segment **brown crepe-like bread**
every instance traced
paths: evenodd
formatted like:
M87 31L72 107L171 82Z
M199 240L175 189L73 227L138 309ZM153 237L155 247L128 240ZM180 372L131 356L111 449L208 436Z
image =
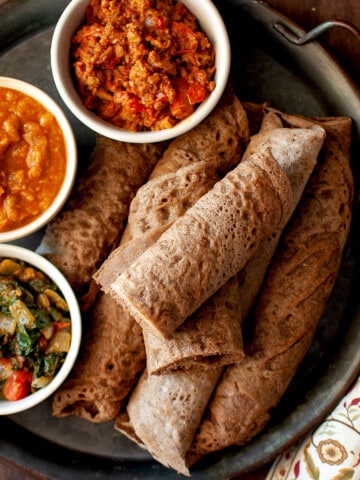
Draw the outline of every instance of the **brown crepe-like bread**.
M150 375L145 371L134 390L126 413L122 413L116 420L115 428L136 442L140 446L147 449L161 463L189 477L189 471L185 461L187 452L190 447L196 428L200 421L210 395L221 373L221 367L194 371L190 377L187 372L176 372L176 384L174 380L174 374Z
M134 384L140 372L144 369L146 361L143 341L140 327L129 317L121 314L121 328L119 328L119 316L122 312L115 302L110 297L100 293L91 314L85 333L81 351L74 368L67 380L55 394L53 398L52 409L54 416L63 417L70 415L76 415L92 422L97 423L104 422L115 418L119 411L125 397Z
M147 367L149 374L169 373L179 369L188 371L190 376L194 370L227 365L241 360L244 356L243 340L242 336L239 285L235 275L202 305L192 316L180 326L170 339L165 339L157 335L153 335L146 331L143 331L147 357Z
M127 308L143 328L168 337L206 300L239 271L256 252L264 238L277 227L292 205L292 195L289 181L275 159L270 155L254 155L234 168L176 222L124 272L112 284L110 290L112 295ZM299 134L294 129L293 137ZM307 136L307 130L300 133Z
M153 171L148 181L138 192L131 204L128 223L122 239L122 245L113 252L94 277L106 291L115 279L142 253L178 218L214 185L220 174L240 160L240 155L248 142L247 116L236 96L228 94L208 119L190 134L184 135L172 142ZM212 298L208 305L204 305L199 313L202 321L187 334L187 338L197 336L189 346L186 341L177 342L177 358L176 367L207 366L213 362L220 364L238 360L243 357L242 335L237 312L238 295L230 293L236 289L233 285L222 291L218 298ZM169 344L156 346L164 353L174 349ZM219 323L213 320L223 314L224 325L219 329ZM213 146L204 150L204 137ZM148 370L152 373L151 355L148 359ZM219 157L214 157L214 152L218 153Z
M264 117L259 133L252 138L242 158L242 162L256 151L260 153L269 150L274 154L278 163L287 173L290 182L294 200L294 204L276 230L265 240L256 254L239 274L239 283L233 279L232 284L227 287L228 295L235 289L239 289L238 293L228 297L237 298L240 303L241 315L239 311L239 305L226 300L226 296L222 294L226 285L216 293L205 303L167 339L145 330L144 334L147 356L147 368L149 373L168 372L178 368L185 368L190 369L206 367L215 363L220 366L240 361L243 357L243 347L230 342L233 336L227 333L235 332L235 325L240 329L240 320L247 316L259 290L266 271L279 239L281 233L300 198L306 183L316 163L319 150L322 145L325 134L324 130L319 127L306 142L300 141L294 143L290 129L281 128L282 122L278 115L269 111ZM219 311L206 304L211 301L210 305L218 303ZM221 305L232 307L221 309ZM225 317L223 312L227 313L230 317ZM234 323L233 329L228 328ZM296 156L296 162L292 159Z
M141 244L143 235L148 233L149 229L159 229L164 230L166 225L170 226L173 220L179 217L199 198L212 186L222 173L227 172L229 168L238 163L249 141L249 131L246 113L237 97L228 90L211 114L199 125L189 132L173 140L169 145L151 173L147 183L139 190L130 207L128 222L121 240L122 245L135 238ZM96 281L105 283L105 275L112 278L116 275L117 266L121 265L122 261L116 259L117 252L122 259L122 253L114 251L114 255L108 259L94 276ZM135 246L136 251L140 248Z
M195 201L210 189L218 178L204 164L201 162L184 167L174 174L167 174L148 182L138 193L133 203L142 205L141 209L130 209L129 220L133 211L139 220L133 228L129 221L129 231L135 238L116 249L94 277L97 281L101 281L104 288L108 288L116 277L114 273L120 274L154 241L158 239L160 234L177 218L181 216ZM243 345L239 317L239 298L234 280L231 285L216 293L196 314L196 319L188 329L184 329L180 339L165 343L155 338L145 342L146 346L151 345L151 354L147 353L149 373L153 373L158 367L152 362L155 349L157 358L167 359L166 363L171 364L171 368L189 368L197 366L202 367L207 366L216 361L218 365L231 363L243 357ZM137 215L139 210L149 212L142 217ZM216 318L223 321L220 328ZM190 345L189 338L193 339ZM166 198L166 202L161 201Z
M117 142L97 135L95 148L92 153L89 165L77 181L71 197L61 212L47 227L41 243L36 251L45 256L61 270L79 295L86 294L93 275L119 240L123 227L128 215L129 205L137 190L145 181L154 166L159 159L164 148L162 144L150 145L140 145Z
M138 375L145 367L145 351L141 330L128 315L122 315L122 309L112 299L92 288L92 276L96 270L119 240L128 214L130 203L139 187L143 184L164 148L160 145L136 145L116 142L98 135L88 168L80 178L70 199L59 216L49 224L38 251L50 259L65 275L82 300L83 310L88 310L92 305L81 349L75 367L66 381L53 398L52 409L53 415L59 417L75 415L96 423L104 422L115 418L126 396L136 381ZM121 330L117 327L121 315Z
M318 163L303 196L298 210L286 230L271 266L257 305L252 340L248 348L248 355L243 362L226 368L216 388L188 455L190 463L207 453L235 444L242 445L258 434L270 419L271 411L277 404L295 373L310 343L333 286L340 265L342 252L349 231L353 193L353 180L349 162L351 120L347 118L318 118L313 121L323 126L327 131L322 161ZM303 124L309 120L300 117L284 116L291 125Z
M280 115L273 111L269 111L264 107L258 106L262 113L262 120L258 134L253 135L243 157L243 161L255 152L264 152L270 148L289 178L292 190L294 202L294 208L298 203L311 173L316 163L319 150L325 137L325 132L320 125L309 122L290 126L290 127L305 128L318 130L318 134L314 134L312 140L305 141L301 144L297 144L291 141L291 130L282 127L289 127L288 124L284 125ZM258 252L239 274L239 280L241 311L243 321L247 318L254 303L258 292L263 282L266 271L277 246L280 236L290 216L288 216L274 233L264 241ZM288 161L295 155L299 159L295 162ZM286 155L278 155L286 149ZM288 213L293 214L293 210Z
M216 183L219 179L215 172L213 167L209 166L204 162L190 164L172 173L168 173L150 180L140 188L132 202L130 208L127 226L122 237L120 246L112 252L93 276L94 280L106 291L111 284L124 269L125 264L129 265L149 246L178 218Z
M199 419L205 400L207 402L216 384L221 371L218 366L214 369L210 367L204 373L197 369L175 370L170 373L163 369L158 375L149 375L148 371L145 378L136 386L136 394L130 396L126 412L121 414L116 421L116 428L126 434L144 448L148 449L160 462L177 470L185 475L189 474L186 455L190 439L196 428L196 423ZM307 168L307 178L308 178L316 161L317 155L323 141L324 135L323 130L312 130L309 134L297 136L296 153L295 159L291 147L284 142L282 152L274 149L280 163L288 166L287 170L294 183L292 187L295 193L300 188L304 188L306 178L301 177L301 186L297 185L300 177L292 174L298 170L298 163ZM185 329L186 335L174 333L173 342L152 336L158 340L159 348L163 347L165 356L176 358L177 352L168 351L170 345L176 350L178 337L184 343L188 341L188 347L196 349L189 332L186 331L186 321L178 329ZM172 434L166 437L163 444L159 438L159 432L171 430ZM207 379L207 389L203 391L199 388L199 379ZM228 288L232 281L232 287L237 287L236 276L228 281L223 288ZM284 129L283 134L285 138L294 140L294 136ZM195 329L199 321L199 318L195 316L190 320ZM268 158L273 159L270 142L266 151ZM305 138L309 141L316 141L312 148L301 140ZM240 325L240 313L236 302L238 327ZM184 399L180 409L177 403L178 398ZM223 325L221 315L214 320ZM163 380L166 385L166 389L159 388ZM304 152L312 158L305 161ZM274 130L275 140L278 139L278 132ZM178 349L183 351L185 347L181 344ZM147 366L151 362L151 358L147 357ZM187 428L183 422L184 417L188 423ZM232 294L238 297L239 290ZM264 152L258 152L262 158ZM206 336L205 330L200 331ZM293 172L290 166L293 162ZM160 416L157 410L161 410Z
M54 398L53 412L55 416L76 415L98 423L114 418L144 367L145 352L140 328L133 318L108 294L100 293L91 312L91 322L84 343L85 346L77 362L77 367ZM187 155L184 154L184 168L181 170L180 153L173 149L176 155L176 164L183 173L181 176L172 168L163 163L163 167L157 171L156 166L150 183L152 184L150 200L146 200L148 186L144 185L136 194L129 212L127 235L122 235L121 244L112 254L95 276L101 276L105 282L110 282L116 270L113 270L114 259L116 268L126 268L176 217L179 216L218 180L214 166L207 165L205 156L201 160L189 164ZM216 141L217 133L225 130L223 123L226 121L228 145L223 149L223 160L229 162L229 157L241 152L248 140L247 119L245 113L236 97L226 98L210 117L212 126L217 126L213 132L213 142ZM114 357L115 361L111 363L111 376L106 380L106 368L97 369L96 364L100 361L106 366ZM181 137L184 145L191 143L195 149L196 141L189 142L188 138L196 134L194 130ZM169 173L162 175L161 172L164 165ZM172 165L172 156L167 156L167 163Z

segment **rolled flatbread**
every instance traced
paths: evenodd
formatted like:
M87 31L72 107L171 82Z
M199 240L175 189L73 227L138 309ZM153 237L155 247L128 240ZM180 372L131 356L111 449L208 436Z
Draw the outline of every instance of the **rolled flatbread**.
M126 396L133 386L146 365L146 359L144 345L140 327L131 317L123 313L120 307L107 295L100 293L92 310L85 333L80 353L74 368L65 382L54 395L52 405L52 414L57 417L65 417L71 415L75 415L95 423L105 422L113 419L117 416Z
M156 241L165 230L203 195L208 192L219 179L213 167L207 166L205 162L201 162L194 164L187 165L174 172L165 174L150 180L140 188L130 206L128 222L119 246L112 252L93 276L93 279L107 291L109 285L126 269L125 265L130 266L138 256Z
M264 239L270 235L288 214L293 202L290 181L271 153L250 156L246 161L242 162L215 185L209 193L201 197L198 202L164 232L156 243L149 248L111 285L110 292L129 311L145 330L168 337L206 300L213 294L244 266L256 252ZM304 143L315 135L311 130L301 129L294 129L291 134L293 140L300 136Z
M176 219L180 217L220 179L219 175L227 168L240 161L240 156L249 140L246 114L236 96L227 94L207 120L197 128L172 142L154 169L147 183L140 188L131 204L128 223L121 241L121 246L112 253L93 278L107 291L113 281L141 255ZM198 314L201 319L194 328L185 333L187 340L165 345L149 343L163 353L162 358L167 357L174 368L191 368L197 366L202 368L215 362L222 365L243 358L243 345L238 312L238 296L234 284L210 300L208 305L203 305ZM152 355L147 351L147 365L149 373L153 373ZM224 318L220 328L218 322L213 321L220 316ZM191 346L188 341L191 336L194 339ZM214 157L214 151L219 153L220 157ZM208 143L204 150L204 137ZM145 345L148 346L145 331ZM173 359L176 351L176 359L173 363Z
M189 475L188 467L193 458L188 452L189 439L194 432L195 420L199 421L199 412L203 412L203 405L208 402L219 377L223 369L219 367L214 368L210 365L206 371L192 368L187 368L170 372L163 368L157 375L150 375L148 371L145 377L137 386L134 394L130 396L126 411L119 416L116 422L116 428L126 434L144 448L146 448L163 464L169 466L186 475ZM282 129L285 138L294 143L294 137L297 141L294 149L297 153L294 160L292 148L286 142L282 143L283 152L276 148L271 149L271 141L265 151L260 151L259 156L263 161L263 165L271 165L275 154L279 159L279 163L284 162L288 157L288 163L295 162L293 169L297 171L299 163L307 168L307 178L301 177L302 189L314 166L324 138L324 131L319 129L304 131L301 136L293 135L300 132L290 132L286 129ZM173 341L154 336L159 342L159 348L164 348L163 354L168 357L176 358L177 341L189 342L187 346L196 349L189 335L182 334L182 329L186 329L187 320L178 329L173 336ZM237 276L233 276L222 288L236 287L235 298L240 291L236 281ZM162 431L168 432L163 443L159 438ZM194 328L198 325L200 318L196 317L196 321L189 319ZM207 382L207 389L201 390L201 383L205 378ZM240 325L240 312L236 302L238 327ZM274 129L274 145L279 136L279 132ZM299 186L297 180L293 186L294 192L298 192ZM223 324L221 314L215 321L219 322L220 328ZM178 399L185 399L180 409L178 405ZM206 331L199 326L200 331L206 338ZM168 345L172 346L174 351L167 352ZM257 191L253 194L261 198L261 192ZM285 219L289 218L290 212L286 210ZM305 161L304 153L312 158ZM201 356L201 343L197 348ZM180 345L179 350L184 350L186 346ZM147 354L147 364L152 363ZM269 164L263 159L267 155ZM184 424L184 420L188 422L188 429ZM248 359L244 358L239 364L240 365ZM149 333L144 329L145 337ZM158 356L161 362L162 352ZM160 386L166 384L165 390ZM292 172L290 165L287 171ZM302 142L305 137L308 142ZM232 369L230 365L225 370ZM236 411L231 413L236 417ZM290 211L295 209L293 204ZM203 304L208 305L209 300Z
M327 132L322 158L315 168L296 213L287 227L268 273L255 310L253 336L248 348L248 353L243 362L226 368L215 390L196 435L188 457L190 463L207 453L236 444L240 445L247 442L262 430L270 418L271 411L277 404L288 386L309 346L332 289L340 265L342 252L350 227L352 202L354 189L349 157L351 133L351 119L333 118L312 119L314 123L320 124ZM302 126L305 119L287 116L287 120L294 126L298 121Z
M121 414L116 420L115 428L133 440L140 446L147 449L160 463L175 470L184 475L189 476L189 471L186 462L186 453L189 449L195 432L206 406L207 402L220 375L222 368L218 367L195 372L190 377L186 371L174 374L150 375L145 371L134 390L126 413Z
M78 179L71 196L64 208L47 227L37 252L45 256L61 270L79 296L87 293L93 275L119 241L128 213L130 203L139 187L145 182L149 174L160 157L164 148L163 144L149 145L140 145L117 142L101 136L97 136L95 147L92 153L89 165Z
M231 343L231 339L239 338L238 334L225 339L226 335L235 331L235 324L240 329L240 321L247 317L257 295L281 234L297 204L314 167L325 136L324 130L320 127L308 127L314 129L313 134L306 142L294 142L289 128L282 128L282 122L279 116L272 112L267 112L263 119L260 130L257 135L253 136L242 158L242 162L256 152L263 153L269 150L286 173L290 181L294 202L292 207L277 228L262 244L259 250L238 275L239 280L232 280L232 285L226 288L230 292L236 288L240 291L231 297L233 301L227 301L225 296L221 296L225 286L217 292L206 302L167 339L154 334L148 330L143 331L147 355L147 367L149 373L167 372L179 368L193 369L198 367L203 368L212 364L223 365L239 362L244 357L243 344ZM219 303L219 312L207 305L210 300ZM233 323L226 319L224 312L231 316ZM230 310L220 307L220 305L232 306ZM292 161L295 155L298 161ZM236 297L238 304L234 306ZM233 325L232 330L227 327Z
M125 397L129 394L145 365L145 351L141 329L129 313L122 309L109 294L100 292L91 310L90 323L76 367L69 379L59 390L53 400L53 412L55 416L76 415L93 422L101 422L113 419L117 415ZM179 151L172 149L176 156L176 162L172 161L172 155L167 155L167 160L158 171L155 167L151 180L139 189L130 206L127 227L121 239L120 246L114 250L93 277L101 278L105 285L112 282L112 278L129 265L179 216L201 196L209 190L219 178L214 165L206 163L206 157L201 156L192 162L188 163L188 155L183 153L183 163ZM242 145L248 142L246 115L236 97L232 96L221 103L212 115L211 125L220 131L225 131L223 123L226 119L228 146L223 157L224 161L229 162L229 157L242 151ZM196 132L191 131L181 137L184 145L191 144L195 153L198 147L196 139L190 142L188 138L194 136ZM112 369L107 380L105 364L109 364ZM100 366L99 372L96 366L98 362ZM247 135L243 139L242 132ZM215 133L212 140L216 141ZM173 162L177 168L172 168Z
M239 287L237 277L234 276L202 305L198 310L183 323L168 340L158 335L151 334L147 331L143 331L146 350L148 374L168 373L179 370L189 372L189 377L195 370L228 365L241 360L244 356L243 338L242 333Z
M71 198L62 213L48 226L38 251L47 257L61 269L81 298L83 310L89 310L89 317L86 325L84 339L75 367L66 381L53 397L52 414L57 417L75 415L95 423L105 422L115 418L126 396L133 386L145 366L145 352L143 339L140 328L127 313L108 296L102 293L98 294L98 288L92 288L92 276L96 270L119 240L128 214L130 203L139 187L143 184L162 151L161 146L127 144L113 141L98 135L96 145L91 158L91 163L79 181Z
M315 167L320 149L324 143L325 131L321 126L311 122L290 125L284 122L279 113L262 107L262 120L258 134L253 135L243 157L243 161L255 152L266 152L269 148L276 157L280 165L286 173L290 181L294 203L293 208L283 220L276 231L264 241L257 253L239 274L240 299L242 320L245 321L251 310L264 279L266 271L273 256L281 234L300 199L310 175ZM313 130L313 136L302 143L292 142L291 128L305 128ZM294 157L298 158L296 162L292 161Z

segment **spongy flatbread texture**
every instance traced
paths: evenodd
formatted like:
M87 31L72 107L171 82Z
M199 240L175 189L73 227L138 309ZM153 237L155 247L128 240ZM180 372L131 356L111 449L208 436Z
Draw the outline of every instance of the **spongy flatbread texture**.
M174 172L162 175L149 181L140 188L132 202L130 208L128 223L122 238L122 243L127 242L134 238L139 237L151 229L155 229L161 226L172 223L176 219L180 217L203 195L208 192L219 179L213 166L208 165L206 161L197 162L180 168Z
M96 301L92 311L92 322L89 327L89 336L96 335L96 330L103 330L109 337L113 337L117 341L105 343L100 341L91 342L91 357L85 352L78 360L79 366L71 377L71 383L66 384L65 389L61 390L54 403L55 414L74 414L92 421L103 421L117 415L123 398L128 395L144 365L145 352L141 329L132 317L119 306L109 294L102 293ZM174 219L181 215L201 196L210 189L218 179L213 166L208 166L205 160L189 164L184 156L184 168L178 163L179 170L161 176L157 175L137 192L129 210L127 233L122 236L120 245L110 255L95 274L94 278L110 284L113 278L155 241ZM117 381L103 383L101 369L99 373L91 360L104 357L117 358L122 355L125 363L115 363L113 374ZM121 399L111 404L114 408L105 415L100 413L91 416L88 412L105 410L109 404L107 397ZM245 141L238 133L233 140L234 152L239 142ZM103 387L99 389L99 397L92 387L99 381ZM241 109L241 122L246 122L246 116ZM194 134L190 132L181 138L187 143L187 137ZM177 162L182 155L177 155ZM171 162L171 154L167 161ZM82 363L89 363L89 369L86 365ZM238 100L233 98L230 103ZM115 322L114 311L117 317Z
M289 178L292 188L295 203L297 204L300 198L308 178L316 163L318 153L323 144L325 133L324 129L319 125L313 123L301 129L303 137L296 142L294 135L294 130L290 128L277 127L277 121L281 122L280 118L273 112L269 112L264 116L264 120L260 132L252 137L244 155L243 160L255 153L259 153L270 149L272 153ZM291 159L296 157L296 162ZM299 130L296 135L298 138Z
M249 141L249 132L246 114L238 98L228 91L221 100L218 106L202 124L171 142L154 168L146 184L139 190L131 203L127 225L121 239L121 246L135 240L134 246L128 245L133 254L149 247L151 239L157 238L157 231L162 233L174 220L180 217L205 193L209 190L219 178L216 170L223 171L229 165L234 165L240 161L240 157ZM109 280L122 270L123 252L116 249L103 264L93 277L107 292ZM219 140L226 134L226 146L219 147ZM221 157L214 157L214 152L219 148L223 149ZM202 149L204 135L208 142L206 151ZM210 128L212 132L206 133Z
M271 155L254 157L241 163L214 186L210 192L205 195L164 233L156 243L142 254L111 286L113 296L125 305L144 329L152 328L164 336L169 336L182 323L205 301L243 267L256 251L264 238L278 225L291 203L291 192L289 182L283 171Z
M91 314L78 360L68 378L53 397L52 407L54 416L63 417L70 415L76 415L95 423L100 423L114 419L117 415L126 395L131 389L145 366L146 361L143 340L140 327L115 303L111 297L100 293Z
M190 447L194 433L199 423L209 397L221 373L221 368L212 368L202 371L195 372L190 379L187 372L179 372L161 375L149 375L145 371L134 390L127 407L127 412L131 426L136 436L155 458L164 465L173 468L184 475L190 475L185 462L186 452ZM121 422L117 420L117 428L121 431ZM126 432L129 428L129 424L127 421L124 426Z
M290 180L294 203L277 228L262 244L259 250L239 274L240 284L234 287L235 279L229 280L232 285L226 285L218 291L207 301L167 339L161 338L147 330L143 331L147 354L147 366L149 373L158 373L162 371L170 371L177 368L185 368L189 370L197 368L204 368L214 364L223 365L240 361L244 354L241 338L238 331L243 313L247 316L259 290L266 270L271 260L281 233L294 210L307 181L316 163L319 150L323 143L325 132L320 127L315 131L303 132L303 136L294 138L292 132L285 128L279 128L283 122L275 113L269 112L264 117L259 135L252 138L242 158L244 162L254 151L254 142L259 152L274 151L277 161L286 172ZM241 315L239 311L239 301L241 305Z
M161 383L161 379L166 378L168 383L168 388L176 398L180 395L185 401L188 412L192 412L197 400L196 397L188 397L187 393L190 387L196 388L201 372L198 368L207 366L209 370L214 370L211 366L213 360L215 365L220 366L226 363L226 353L222 358L224 363L217 361L216 356L202 358L203 347L208 355L212 346L207 345L208 340L218 340L222 345L222 335L221 328L226 329L228 322L222 320L224 310L236 323L238 329L240 325L239 290L236 277L232 277L229 281L209 299L167 339L158 336L145 329L144 336L147 352L147 368L161 378L157 380L153 379L154 375L149 376L147 381ZM182 425L182 418L189 418L177 408L170 409L166 416L162 415L156 418L156 427L153 431L153 413L150 409L147 417L143 416L140 427L137 423L141 405L155 405L164 401L162 390L157 391L148 389L145 385L140 383L137 389L138 394L136 398L130 397L129 406L137 405L131 414L118 417L117 425L141 446L149 446L149 450L153 449L155 444L159 442L156 436L161 431L166 430L168 423L173 429L175 433L181 432L177 424ZM170 441L157 447L156 454L159 461L186 474L189 459L184 460L184 449L189 440L188 431L185 435L177 436L177 443ZM309 139L318 138L317 149L310 151L312 158L308 160L307 173L308 178L316 161L317 154L324 136L318 132L310 134ZM271 162L272 156L267 147L262 153L262 161L273 175L278 172L273 171L267 162ZM289 148L285 145L280 159L286 167ZM297 156L298 161L303 164L302 155L308 153L306 145ZM295 207L291 204L284 209L286 220ZM302 145L303 140L308 138L306 134L295 136L298 142L296 146ZM211 304L214 306L215 315L207 318ZM294 140L293 134L289 137L284 128L285 137ZM231 307L231 312L223 308L226 304ZM184 369L186 376L186 382L182 381ZM187 348L191 350L186 358L186 352ZM203 392L202 396L204 401L207 393ZM223 354L223 344L219 349ZM235 362L234 348L232 354ZM217 345L213 345L215 353ZM293 169L298 169L296 163ZM275 132L276 139L279 132ZM220 372L217 366L216 373ZM295 161L290 159L290 163ZM172 397L169 392L168 397ZM212 335L213 330L216 334Z
M293 196L293 205L277 229L265 240L257 253L239 274L239 281L241 309L243 322L247 318L262 284L266 271L277 246L281 233L298 203L317 161L319 152L324 143L325 133L323 128L312 123L303 124L303 138L297 136L298 141L294 141L293 132L288 128L282 128L282 121L279 115L272 111L268 112L265 110L259 132L253 136L243 156L243 161L255 152L265 152L269 149L276 158L279 164L285 171L289 179Z
M332 289L341 261L341 256L350 226L353 195L353 179L349 163L350 120L346 118L330 119L314 119L327 131L322 160L317 165L302 198L299 208L289 224L271 265L255 311L253 338L248 348L248 354L243 362L227 368L217 386L204 418L196 435L189 457L193 460L204 454L234 444L242 444L248 441L262 429L269 419L273 408L277 405L307 350Z
M194 441L187 454L186 463L189 467L205 455L232 445L244 445L263 429L270 419L270 411L275 399L276 403L290 382L303 354L309 347L314 332L310 329L300 341L289 347L288 351L272 358L268 359L262 355L246 356L238 366L230 366L225 369L215 389L213 398L207 408Z
M124 271L124 265L131 266L134 260L150 247L175 220L180 217L203 195L209 191L218 180L213 168L208 166L203 162L186 166L173 173L165 174L150 181L140 188L132 202L131 202L127 226L121 239L120 246L111 253L92 278L108 293L112 282Z
M137 190L145 181L150 172L160 157L163 149L162 145L140 145L121 143L99 136L92 154L89 166L77 182L72 195L68 202L58 216L49 224L37 252L45 256L59 268L67 278L74 289L82 294L87 290L92 276L118 241L128 215L129 205Z
M121 273L122 273L145 251L158 240L164 231L168 228L170 224L166 224L160 227L151 229L144 233L140 237L136 237L129 241L121 244L114 250L112 252L93 277L96 284L101 285L104 292L109 292L111 285Z
M148 331L144 330L144 338L147 355L147 369L150 374L156 374L174 371L178 369L187 370L191 374L194 370L208 368L214 366L221 366L240 361L244 356L241 326L241 318L239 289L236 276L231 279L211 297L186 321L173 333L170 339L165 339Z

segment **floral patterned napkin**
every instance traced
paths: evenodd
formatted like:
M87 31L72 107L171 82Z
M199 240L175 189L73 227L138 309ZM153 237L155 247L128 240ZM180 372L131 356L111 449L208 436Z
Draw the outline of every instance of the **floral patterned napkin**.
M291 448L277 458L265 479L268 480L360 480L360 375L352 388L331 413L326 417L322 423L295 446Z

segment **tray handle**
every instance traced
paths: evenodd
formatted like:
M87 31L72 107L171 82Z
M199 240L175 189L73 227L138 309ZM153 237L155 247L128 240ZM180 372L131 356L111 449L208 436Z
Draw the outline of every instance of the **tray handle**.
M360 30L350 22L340 19L336 19L323 22L305 34L299 36L289 28L289 26L279 21L274 24L274 29L278 31L282 35L289 41L294 44L299 45L303 45L316 39L325 32L330 29L338 27L343 28L351 32L360 43Z

